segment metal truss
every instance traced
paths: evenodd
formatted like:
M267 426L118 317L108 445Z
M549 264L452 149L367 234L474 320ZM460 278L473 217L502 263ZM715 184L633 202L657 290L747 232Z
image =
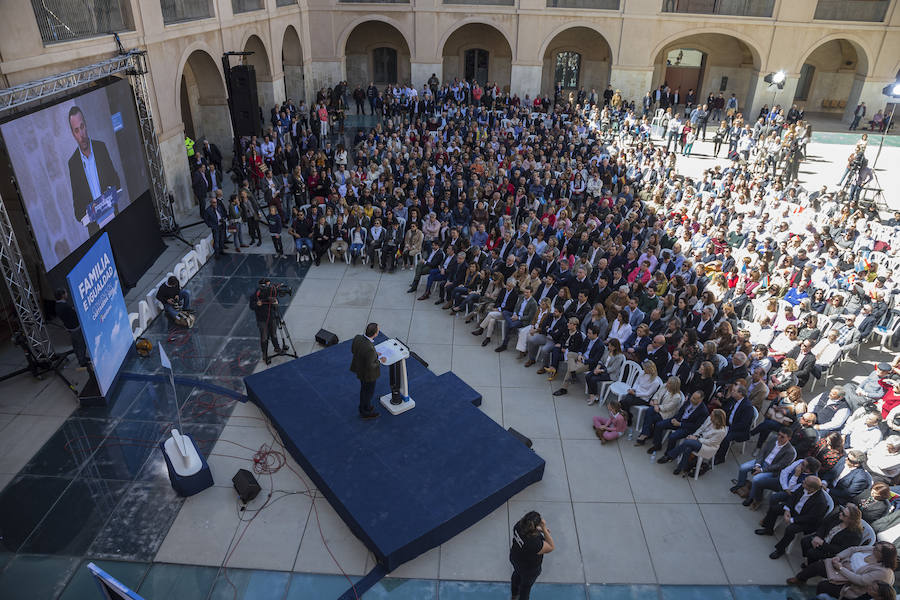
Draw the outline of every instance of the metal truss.
M127 75L132 83L144 149L150 171L150 187L161 230L168 233L177 231L172 204L168 199L166 178L153 123L149 92L146 82L146 51L132 50L103 61L53 76L0 90L0 117L11 111L40 100L66 93L113 75ZM40 307L40 301L30 278L4 203L0 196L0 269L13 301L20 324L36 359L40 361L50 361L55 355Z
M142 139L150 173L150 189L154 202L161 230L165 233L174 233L178 230L173 209L173 203L169 201L165 171L159 148L152 116L149 90L146 83L145 76L147 72L146 59L146 51L132 51L128 55L131 59L131 63L128 73L130 77L135 98Z
M8 215L4 202L0 196L0 269L3 273L3 277L12 299L23 333L36 359L40 361L48 361L55 355L44 320L39 301L34 289Z
M60 94L115 74L121 73L131 68L133 51L107 60L50 77L26 83L0 90L0 113L29 104L29 103Z

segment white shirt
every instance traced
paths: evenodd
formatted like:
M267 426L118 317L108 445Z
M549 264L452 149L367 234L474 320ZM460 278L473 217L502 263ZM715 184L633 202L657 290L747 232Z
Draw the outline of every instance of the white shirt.
M803 507L812 494L810 494L805 489L803 493L798 500L794 508L794 512L795 512L799 515L801 512ZM791 518L791 522L793 523L793 518Z
M95 157L92 146L92 141L90 141L89 157L87 157L79 150L79 155L81 159L88 185L91 193L92 199L98 198L102 192L99 179Z
M776 441L772 451L765 457L764 464L772 465L776 457L781 450L784 446L784 444L779 445Z

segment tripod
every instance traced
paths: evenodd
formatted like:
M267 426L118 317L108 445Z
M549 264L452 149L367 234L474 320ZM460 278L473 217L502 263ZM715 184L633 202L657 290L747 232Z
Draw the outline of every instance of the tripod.
M79 395L78 389L61 371L73 349L59 354L55 354L46 360L39 360L34 354L22 331L17 331L14 335L14 343L22 349L25 355L28 365L25 367L0 376L0 381L4 381L25 373L30 372L37 380L43 380L46 374L53 373L62 380L71 391L77 396Z
M277 308L274 309L277 327L276 331L282 335L279 344L280 351L272 356L289 356L293 358L298 358L295 347L283 318ZM290 351L288 351L288 343L290 346Z

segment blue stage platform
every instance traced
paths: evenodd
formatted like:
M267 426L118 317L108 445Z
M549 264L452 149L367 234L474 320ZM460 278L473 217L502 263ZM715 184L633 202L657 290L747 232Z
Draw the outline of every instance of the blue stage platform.
M410 358L408 362L410 396L416 401L415 409L393 417L377 403L379 396L389 393L389 369L383 367L374 398L382 416L371 422L358 418L359 382L350 371L350 340L244 378L248 395L272 421L289 452L315 483L348 526L374 554L386 573L458 534L496 509L518 492L542 478L545 462L479 409L480 395L451 372L438 376Z

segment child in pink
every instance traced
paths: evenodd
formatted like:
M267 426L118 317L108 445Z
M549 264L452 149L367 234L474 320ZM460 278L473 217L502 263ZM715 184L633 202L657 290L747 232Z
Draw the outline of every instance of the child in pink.
M620 404L614 400L609 402L608 407L611 416L608 418L598 416L593 418L593 426L595 433L602 443L618 439L626 431L627 423Z

